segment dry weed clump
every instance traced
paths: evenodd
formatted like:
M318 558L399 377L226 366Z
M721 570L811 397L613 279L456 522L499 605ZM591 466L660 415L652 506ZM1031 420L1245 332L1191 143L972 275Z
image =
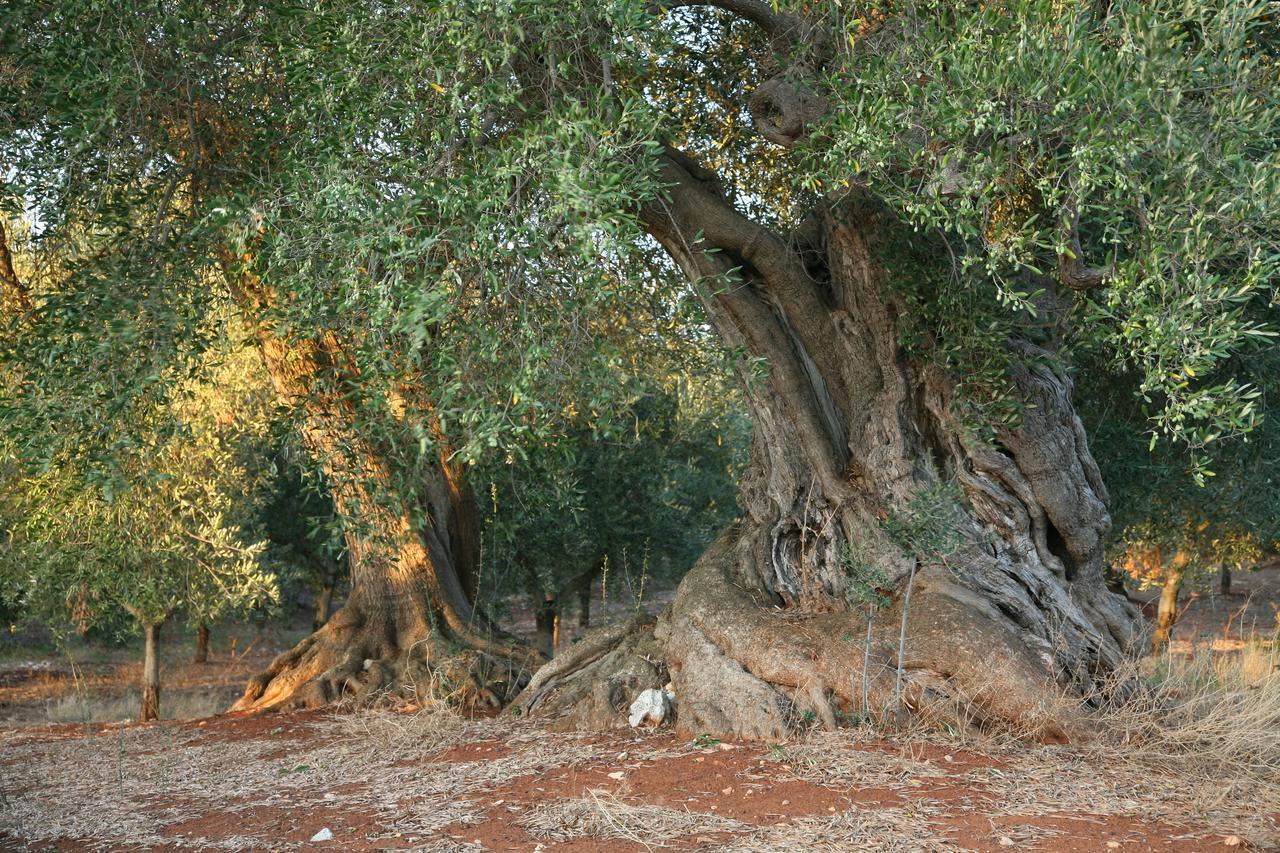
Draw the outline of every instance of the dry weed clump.
M649 848L668 846L671 841L694 833L705 834L740 831L746 828L741 822L711 814L644 804L628 804L605 790L588 789L582 797L558 800L532 808L520 819L520 824L537 837L558 841L587 837L627 840Z
M786 761L794 777L825 786L855 785L862 788L900 789L923 779L944 777L948 774L932 762L907 755L897 755L860 743L858 735L867 730L853 729L836 732L812 731L803 740L776 750L775 760Z
M1196 648L1191 655L1166 655L1133 665L1129 671L1117 674L1144 685L1130 702L1105 706L1098 712L1099 736L1093 747L1157 773L1170 774L1204 785L1216 797L1246 796L1280 808L1280 677L1276 641L1255 640L1236 653L1216 653L1207 647Z

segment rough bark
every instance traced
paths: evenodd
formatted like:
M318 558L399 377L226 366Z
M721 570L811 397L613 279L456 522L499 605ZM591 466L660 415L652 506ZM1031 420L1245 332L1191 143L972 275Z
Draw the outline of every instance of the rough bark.
M478 511L456 465L443 446L420 484L420 513L395 493L393 472L383 453L360 431L353 393L360 385L346 347L333 333L284 340L266 323L257 324L258 346L276 391L285 402L305 412L302 430L305 444L321 464L330 485L334 510L343 525L353 588L344 605L324 625L253 678L231 710L258 710L277 707L314 707L343 698L366 699L389 692L425 699L444 699L463 705L501 705L526 679L541 658L494 629L473 606L465 580L472 576L478 552ZM252 317L263 312L263 288L238 265L227 264L236 270L241 304Z
M210 633L208 625L202 622L197 626L196 635L195 651L193 659L194 664L206 664L208 660Z
M1219 593L1224 597L1230 595L1231 591L1232 574L1230 569L1226 563L1219 563L1218 577Z
M746 517L718 540L681 584L672 608L652 629L570 650L538 675L516 704L524 710L578 725L601 719L604 699L634 699L564 687L562 682L592 680L639 689L674 682L681 729L776 739L810 720L834 727L842 714L860 710L866 615L846 594L860 564L885 574L892 603L871 625L869 695L874 712L891 706L901 652L905 704L914 714L982 725L1008 725L1039 737L1062 738L1077 723L1081 702L1059 700L1065 693L1095 703L1129 687L1110 678L1138 640L1138 610L1106 588L1102 541L1110 527L1106 491L1071 403L1071 380L1046 366L1048 354L1024 342L1009 341L1010 381L1025 404L1019 425L983 442L970 431L952 377L902 347L904 303L895 296L890 219L872 201L861 198L826 208L795 233L782 236L744 218L719 194L714 178L678 152L668 151L663 166L670 196L643 211L650 232L696 284L713 326L727 345L768 360L769 374L761 384L742 377L755 428L751 464L741 488ZM888 532L945 481L958 485L959 499L938 499L955 543L944 552L906 545ZM909 611L904 614L907 579L915 576ZM612 671L619 666L634 676L619 683ZM661 665L642 666L659 647Z
M0 316L10 316L14 314L28 313L33 310L34 304L29 287L16 273L3 220L0 220L0 309L4 310Z
M160 625L156 623L143 625L144 641L144 658L142 678L141 700L139 720L143 722L159 719L160 706L160 684L158 648Z

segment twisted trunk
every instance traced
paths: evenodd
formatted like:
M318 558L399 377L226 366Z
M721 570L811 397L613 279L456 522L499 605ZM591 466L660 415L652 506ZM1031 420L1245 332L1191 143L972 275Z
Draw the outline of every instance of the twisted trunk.
M540 658L497 632L473 607L465 579L471 577L478 557L478 511L458 467L448 461L448 450L442 447L420 486L421 507L410 506L395 490L393 473L384 455L359 429L354 393L359 380L344 344L332 332L288 341L260 322L256 332L260 351L275 389L282 399L306 412L302 430L305 444L324 468L336 514L343 526L353 588L343 607L294 648L276 658L264 672L253 678L231 710L257 710L281 706L312 707L346 697L361 699L386 692L417 694L422 690L461 704L500 705L525 679ZM262 309L254 279L241 276L241 303L255 315Z
M916 714L984 724L1008 723L1050 738L1064 735L1080 705L1054 701L1065 690L1096 702L1137 638L1137 609L1105 587L1102 540L1110 528L1106 491L1070 402L1071 382L1045 365L1047 354L1024 342L1010 342L1010 384L1025 405L1017 428L995 430L996 440L984 443L967 427L954 380L940 369L915 359L902 347L905 303L894 294L892 221L868 200L844 201L785 238L743 217L717 192L714 179L678 152L668 151L663 166L671 197L643 212L648 228L698 288L711 322L725 343L769 362L765 382L742 378L755 428L750 469L741 486L745 517L721 536L680 585L673 607L655 626L601 644L579 644L542 672L517 701L523 710L576 723L610 716L602 701L672 679L681 726L688 731L778 739L809 718L834 727L840 713L861 711L867 615L854 594L861 578L878 577L892 604L871 623L867 693L874 713L892 707L900 681L905 707ZM649 673L631 656L632 681L618 682L619 657L633 643L660 645L662 666ZM946 545L910 533L930 519L946 533ZM591 694L568 685L592 677L619 687Z

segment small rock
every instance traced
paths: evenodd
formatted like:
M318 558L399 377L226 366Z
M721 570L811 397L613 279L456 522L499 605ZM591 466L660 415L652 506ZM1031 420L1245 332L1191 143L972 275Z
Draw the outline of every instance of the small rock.
M724 795L728 795L732 794L734 789L732 786L722 789L721 794Z
M1107 842L1107 847L1110 849L1117 849L1121 847L1121 843L1113 840Z
M624 771L616 771L608 774L608 777L612 779L619 780L624 779L626 775Z
M1231 835L1224 838L1223 843L1226 846L1235 847L1243 845L1243 839L1237 835Z
M1003 836L999 838L999 845L1003 847L1011 847L1015 845L1013 839L1007 836Z
M630 726L634 728L649 722L655 726L661 725L673 709L673 696L665 691L650 688L641 692L630 707L630 713L628 719Z
M730 751L734 750L738 748L736 745L722 742L717 745L720 752L721 751Z
M313 842L323 842L332 840L334 836L331 830L326 827L317 832L310 840Z

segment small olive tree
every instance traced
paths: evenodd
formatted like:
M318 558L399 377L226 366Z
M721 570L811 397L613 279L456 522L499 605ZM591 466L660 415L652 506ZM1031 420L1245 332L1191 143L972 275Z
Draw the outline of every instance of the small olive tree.
M199 627L235 611L276 603L278 599L277 579L263 558L267 547L248 526L264 473L253 468L254 436L262 425L252 404L256 392L241 348L230 348L221 363L212 365L208 381L192 383L165 411L155 413L153 446L134 449L115 476L105 479L88 476L71 466L34 473L23 468L12 445L0 448L0 523L6 531L0 550L0 574L5 577L4 589L33 615L84 631L119 610L127 612L145 640L140 720L156 719L160 709L158 642L161 625L181 612Z

